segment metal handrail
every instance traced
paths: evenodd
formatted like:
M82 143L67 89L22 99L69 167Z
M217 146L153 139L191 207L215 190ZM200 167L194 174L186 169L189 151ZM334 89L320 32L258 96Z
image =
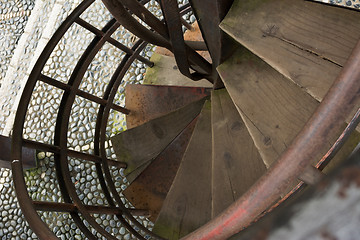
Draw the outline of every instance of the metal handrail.
M86 70L87 66L105 41L110 39L111 34L116 30L119 25L115 20L111 20L97 35L83 55L84 60L80 60L73 73L72 77L66 85L41 74L41 71L55 47L65 33L75 22L84 24L79 17L95 0L88 0L82 2L69 16L61 25L49 42L35 65L27 83L20 102L15 121L12 144L12 157L13 161L12 166L15 186L19 201L26 219L28 220L30 226L40 239L57 239L55 236L42 221L36 212L27 191L26 186L22 172L21 153L17 151L23 145L28 145L39 149L44 148L55 154L55 159L59 185L63 196L66 202L71 202L78 197L71 186L73 184L67 181L65 175L69 176L69 172L67 168L67 156L75 156L83 158L86 160L96 159L96 155L92 156L67 149L67 145L60 145L66 141L66 134L67 128L63 128L58 123L55 132L55 141L54 145L50 145L31 141L22 138L22 134L27 108L34 88L37 81L42 81L64 90L66 92L84 96L86 94L74 86L75 79L78 83L82 79L77 73ZM140 51L144 48L146 44L139 46L143 41L140 40L131 50L119 43L121 51L125 49L127 54L120 65L122 71L126 72L134 60L137 59L149 65L154 65L139 55ZM81 202L78 198L76 204L78 210L89 223L99 232L111 239L112 237L94 221L92 222L92 218L84 208ZM94 96L88 94L84 97L90 97L92 101L101 101L102 104L110 109L115 109L124 113L129 113L128 110L117 106L112 103L113 98L104 98L104 100L99 100ZM85 226L77 213L70 212L75 222L88 238L93 239L97 239ZM68 118L70 114L62 115L64 108L65 107L61 106L58 115L58 122ZM136 231L124 220L123 223L133 234L141 238L141 235ZM106 184L104 178L98 177L105 193L107 192ZM104 156L99 158L108 166L109 160ZM101 164L97 161L96 165L98 170L102 168ZM121 212L127 211L124 206L120 206ZM61 143L61 131L65 138ZM59 161L59 157L64 157L66 161ZM139 226L141 230L147 231L147 229ZM106 194L109 200L111 194ZM69 195L69 188L71 194L71 199ZM121 213L118 218L122 219ZM122 167L126 167L120 163ZM106 179L108 183L110 179Z
M157 239L162 239L150 231L136 220L133 215L135 209L129 209L125 207L111 177L109 166L126 167L126 164L107 159L105 146L106 136L106 126L111 108L125 114L129 114L129 110L113 103L117 90L120 85L125 74L133 62L137 59L151 67L153 63L139 54L147 44L141 39L135 43L133 47L129 48L113 39L111 35L121 24L112 18L101 31L79 17L95 0L85 0L76 8L60 26L44 49L36 63L30 75L21 98L15 120L12 141L12 168L15 188L19 203L31 228L40 239L58 239L46 224L42 221L36 211L40 209L49 209L53 211L68 211L79 228L87 238L92 239L98 238L84 225L84 219L99 233L109 239L116 239L100 226L90 214L94 209L83 204L77 195L74 185L71 180L68 162L68 157L74 157L95 163L98 179L106 199L110 207L100 207L95 210L109 212L110 208L124 226L135 236L140 239L145 239L142 233ZM54 144L48 144L34 141L23 138L23 131L27 109L34 89L38 81L51 85L64 91L57 116L54 139ZM22 146L38 149L54 153L57 178L61 193L65 203L61 204L46 202L48 203L32 201L29 196L23 174L21 150ZM63 36L74 23L75 23L96 35L82 55L66 84L41 73L48 59ZM94 154L78 152L67 148L67 133L71 108L77 95L100 105L95 129L94 144ZM79 89L84 74L92 60L106 41L126 53L111 79L102 98L96 96ZM189 6L180 9L181 15L189 12ZM136 231L130 223L137 227ZM142 4L148 2L144 0Z
M158 46L164 47L173 52L174 52L174 41L179 39L172 39L171 43L168 30L165 24L154 16L137 1L129 0L120 1L118 0L102 0L105 5L115 18L126 28L141 39ZM212 83L214 81L211 76L212 68L211 64L198 54L196 51L185 44L187 58L193 69L198 71L193 80L199 80L199 75L208 80ZM135 19L131 15L126 9L128 9L143 21L147 23L155 32L148 29L142 25ZM187 67L181 65L180 69Z

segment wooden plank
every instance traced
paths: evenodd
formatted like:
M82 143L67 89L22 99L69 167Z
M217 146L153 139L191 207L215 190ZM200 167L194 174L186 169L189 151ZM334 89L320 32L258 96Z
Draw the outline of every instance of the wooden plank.
M201 226L211 219L211 110L210 102L206 102L199 118L193 134L172 186L164 203L154 227L153 232L167 239L178 239Z
M218 68L220 74L230 95L242 116L257 147L266 165L269 167L287 147L302 128L307 120L312 114L318 105L318 102L300 88L291 82L278 72L252 53L242 48L238 51L227 61Z
M149 159L151 160L147 161L132 171L128 173L126 173L126 178L129 183L132 184L135 179L151 164L153 159Z
M197 21L196 21L191 25L192 29L187 29L184 34L184 40L192 41L197 42L204 42L204 40ZM162 54L160 55L170 56L174 57L173 53L169 50L165 48L161 47L157 47L155 51L155 53ZM210 63L212 63L212 60L210 55L208 51L195 51L199 54L204 58Z
M204 97L210 95L211 89L207 88L189 87L170 86L148 85L130 84L126 86L125 91L126 96L125 101L126 108L130 109L130 114L126 116L127 129L133 128L153 119L160 117L195 101L199 100Z
M116 153L118 161L126 162L128 165L124 172L127 175L147 162L155 158L200 112L205 99L201 99L166 115L148 122L135 128L130 129L111 138L112 144Z
M266 167L246 127L230 97L226 89L213 91L211 99L212 107L212 149L213 153L212 176L212 217L216 216L224 210L250 188L255 182L259 178L266 172Z
M359 26L360 16L358 12L301 0L247 0L243 1L235 1L227 16L221 24L221 28L243 45L261 58L285 76L303 88L319 101L321 101L341 69L360 36L360 30Z
M163 203L175 177L181 161L194 129L197 119L196 117L174 140L136 179L131 185L127 187L123 193L126 198L132 203L135 208L140 209L145 209L149 210L151 216L148 218L152 221L155 222L161 209Z
M155 65L151 68L147 68L144 82L145 84L168 85L181 86L204 87L212 87L212 84L208 80L204 79L197 81L193 81L188 78L180 73L176 64L174 57L161 55L161 54L154 53L150 59Z
M241 47L229 60L217 68L220 74L228 91L253 139L266 166L270 167L273 163L288 146L306 122L319 103L309 95L296 85L289 81L283 76L255 55ZM349 155L353 148L354 142L359 137L359 133L354 133L353 137L339 153L335 157L332 161L336 165ZM319 149L318 154L314 156L312 163L315 165L330 148L340 134L339 132L335 132L327 139L322 140L328 143L324 149Z

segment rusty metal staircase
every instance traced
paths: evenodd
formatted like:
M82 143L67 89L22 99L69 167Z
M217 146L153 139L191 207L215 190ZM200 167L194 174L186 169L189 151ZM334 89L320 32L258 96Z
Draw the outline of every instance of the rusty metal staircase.
M360 61L360 31L356 23L360 21L360 14L354 11L302 0L250 1L205 1L193 0L179 7L176 1L158 1L164 16L160 19L149 12L144 6L148 1L118 0L102 0L114 17L100 29L83 20L80 16L95 0L84 0L60 26L43 51L30 75L19 104L12 135L12 165L13 179L20 206L30 226L40 239L57 239L56 233L45 224L38 212L68 212L84 239L117 239L116 235L97 221L97 216L112 215L135 239L226 239L237 233L292 194L304 184L316 184L322 176L321 172L359 123ZM179 71L191 81L206 79L213 84L213 90L198 88L143 86L149 97L164 91L162 107L148 108L157 111L144 114L140 119L134 112L146 109L147 102L133 102L125 105L117 101L123 92L124 77L135 60L152 68L153 64L142 52L149 43L169 49L173 54ZM22 147L53 153L57 182L61 191L62 201L40 201L32 199L24 180ZM24 138L24 127L34 88L43 85L59 90L61 99L50 141L45 142ZM57 45L69 29L75 25L94 35L66 80L47 75L47 62ZM110 44L124 53L123 57L103 91L92 92L81 84L91 63L105 44ZM75 148L67 141L72 132L69 120L77 111L82 102L96 105L92 150ZM95 174L101 186L103 201L94 205L83 202L79 184L74 177L69 162L74 159L92 163L94 167L89 174ZM131 128L111 138L117 159L107 149L110 136L108 132L109 116L112 111L127 115ZM145 185L154 192L161 183L148 184L153 174L161 175L167 168L172 169L159 199L147 197L138 201L135 188ZM183 27L192 28L180 17L192 10L199 24L204 42L183 40ZM119 192L111 173L112 168L121 169L132 183L127 190ZM112 34L122 26L139 38L131 47L116 40ZM355 131L351 137L354 141L346 143L351 150L343 147L342 154L335 157L342 160L357 145L359 133ZM175 149L182 149L172 167L165 164ZM149 217L155 224L154 228L142 225L138 217ZM211 57L210 63L196 51L208 51ZM167 101L165 95L175 102ZM324 23L332 23L325 28ZM128 85L127 89L137 87ZM156 205L160 200L164 204Z

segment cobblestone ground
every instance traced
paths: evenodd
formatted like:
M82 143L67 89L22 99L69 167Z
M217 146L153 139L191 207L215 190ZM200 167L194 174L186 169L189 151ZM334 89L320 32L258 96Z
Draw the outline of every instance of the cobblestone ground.
M31 13L31 11L34 7L34 0L1 0L0 3L0 88L1 86L2 80L5 76L9 64L14 51L16 47L20 37L24 31L25 26Z
M63 91L43 83L37 83L33 93L26 118L24 130L24 138L41 142L52 144L56 117ZM94 35L75 24L64 36L55 49L41 73L66 83L76 63ZM37 239L26 222L18 205L12 181L12 172L7 169L0 169L0 239ZM68 147L82 152L93 153L94 141L94 129L99 105L78 97L73 105L68 132ZM51 153L37 152L38 168L24 171L29 194L33 200L59 202L63 202L55 173L54 159ZM118 64L124 56L123 52L109 44L105 44L89 66L81 84L80 89L102 98L106 86ZM85 204L92 205L107 204L97 176L95 167L93 163L71 158L68 163L74 185L81 201ZM39 212L42 218L60 239L84 239L85 237L67 213ZM124 105L124 89L127 84L141 84L147 67L139 61L135 61L127 72L116 96L115 102L120 105ZM94 215L98 223L109 232L121 239L136 239L120 223L116 216L106 215ZM81 18L85 19L98 28L102 28L111 16L100 1L96 1L93 5L82 14ZM107 128L107 138L126 129L126 125L124 115L115 111L111 111ZM121 27L111 36L128 47L132 47L136 39L130 32ZM127 186L127 181L123 174L122 169L111 167L111 172L117 190L120 194ZM63 11L58 17L57 27L77 4L70 1L65 1ZM147 6L159 18L162 14L156 2L152 0ZM107 158L116 159L110 140L105 143ZM151 57L154 47L149 44L143 51L141 55L147 58ZM56 1L48 1L43 6L46 12L52 12L51 8L56 5ZM152 223L144 217L138 217L137 220L147 227L152 229ZM41 36L31 38L34 44L28 44L25 48L35 48ZM190 13L184 17L190 22L196 20ZM123 198L126 207L132 206ZM46 21L40 17L37 21ZM90 227L91 231L96 234L95 230ZM20 84L15 81L13 85ZM8 42L9 45L15 42ZM85 221L86 226L90 225Z
M314 0L316 1L338 5L351 8L360 9L360 0Z

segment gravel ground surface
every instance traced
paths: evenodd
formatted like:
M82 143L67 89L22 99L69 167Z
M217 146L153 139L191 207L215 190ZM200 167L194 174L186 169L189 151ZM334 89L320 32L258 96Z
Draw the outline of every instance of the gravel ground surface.
M1 0L0 3L0 87L7 70L10 63L11 58L18 43L20 36L23 34L25 26L31 13L31 11L34 7L34 0Z
M44 83L37 83L34 90L26 118L24 130L24 138L50 144L53 143L55 121L63 91ZM94 35L76 24L69 29L55 49L46 64L42 73L48 76L66 83L76 63ZM12 172L6 169L0 169L0 239L37 239L25 220L18 205L12 181ZM99 105L77 96L72 109L68 133L68 147L82 152L93 153L94 143L94 130ZM29 193L33 200L59 202L63 201L57 182L54 163L54 158L51 153L37 152L38 168L25 171L25 177ZM101 98L109 81L118 64L125 54L110 44L105 44L96 56L88 68L81 84L80 89ZM94 163L72 158L69 161L69 167L74 185L80 199L84 204L93 205L107 205L104 194L99 183ZM60 239L81 239L85 238L68 213L40 212L40 216ZM135 60L124 77L124 80L117 93L115 102L120 105L124 105L124 89L127 84L142 84L147 65ZM116 216L106 215L93 215L99 224L109 232L121 239L136 239L120 223ZM100 1L96 1L93 5L82 14L81 18L85 19L98 28L103 27L112 17ZM117 111L111 111L107 128L107 138L126 129L125 116ZM132 47L137 38L125 29L121 27L111 36L126 46ZM20 56L25 62L19 65L15 77L19 79L26 79L27 73L26 67L31 66L31 57L37 56L34 52L26 50L24 56ZM123 175L122 169L111 167L111 173L119 195L129 185ZM73 1L64 1L63 7L57 18L56 27L61 23L76 5ZM42 25L30 38L30 42L25 45L24 49L35 49L42 38L42 30L47 27ZM52 12L58 1L47 1L43 4L44 12ZM106 141L106 148L107 158L116 158L110 141ZM156 2L152 0L147 6L160 18L161 14ZM150 58L155 47L149 44L140 55ZM153 224L144 217L136 218L145 226L151 229ZM2 110L11 108L12 100L17 94L8 97ZM40 27L39 22L47 22L46 14L42 14L36 18L36 23ZM15 79L10 87L18 90L23 83ZM188 14L184 18L194 21L194 17ZM126 207L132 206L123 198ZM91 231L96 234L95 230L90 227ZM4 119L0 119L6 122L6 113ZM89 226L86 220L85 225Z
M320 2L334 4L334 5L338 5L351 8L360 9L360 0L314 0Z

